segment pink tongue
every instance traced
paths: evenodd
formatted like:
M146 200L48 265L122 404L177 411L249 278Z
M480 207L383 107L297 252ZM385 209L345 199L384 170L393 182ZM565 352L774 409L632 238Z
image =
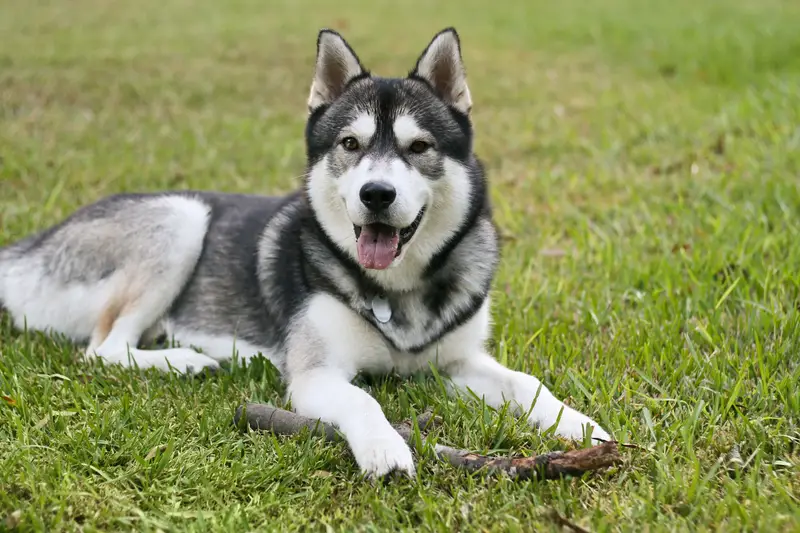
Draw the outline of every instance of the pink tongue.
M363 226L357 242L358 256L359 262L364 268L381 270L387 268L396 256L399 240L398 232L393 228L386 226L374 224Z

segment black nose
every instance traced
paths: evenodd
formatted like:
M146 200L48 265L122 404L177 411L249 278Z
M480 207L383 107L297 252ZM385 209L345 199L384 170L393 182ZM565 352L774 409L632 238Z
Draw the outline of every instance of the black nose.
M396 197L396 192L395 188L388 184L380 182L368 182L360 189L360 198L363 204L372 212L381 212L388 208L394 201Z

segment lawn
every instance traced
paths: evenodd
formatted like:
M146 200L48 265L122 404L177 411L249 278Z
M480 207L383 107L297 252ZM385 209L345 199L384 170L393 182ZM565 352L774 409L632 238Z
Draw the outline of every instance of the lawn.
M622 441L636 443L619 468L581 479L537 483L463 474L422 454L416 479L373 485L362 480L346 447L306 436L283 438L237 432L230 423L235 406L246 400L282 403L282 383L263 359L218 376L195 380L75 361L81 347L13 329L7 317L0 322L0 531L192 531L313 530L560 531L551 511L590 531L800 531L800 4L791 0L690 0L506 1L330 3L290 0L0 1L0 245L56 222L82 204L119 191L195 188L273 194L297 188L304 168L303 126L318 29L327 25L343 32L369 68L381 75L405 74L435 31L453 24L461 34L474 106L477 151L487 166L498 223L504 235L503 261L493 295L495 322L491 350L503 363L538 376L558 395L596 419ZM444 397L435 378L362 380L395 422L430 407L445 420L434 436L441 442L486 453L537 453L571 445L540 434L501 412Z

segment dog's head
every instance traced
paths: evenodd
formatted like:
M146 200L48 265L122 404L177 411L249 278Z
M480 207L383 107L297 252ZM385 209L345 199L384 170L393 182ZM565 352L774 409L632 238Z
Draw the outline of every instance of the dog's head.
M475 201L474 189L482 177L472 152L471 101L457 33L454 29L446 29L436 35L421 55L411 73L405 78L381 78L370 74L344 39L334 31L324 30L319 33L315 73L308 102L309 112L306 135L309 168L306 185L308 197L322 228L336 245L350 255L375 279L395 288L410 286L423 268L464 225Z

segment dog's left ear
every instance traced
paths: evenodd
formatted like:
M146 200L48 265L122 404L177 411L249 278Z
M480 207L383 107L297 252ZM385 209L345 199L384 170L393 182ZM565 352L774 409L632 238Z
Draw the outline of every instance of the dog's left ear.
M366 73L354 51L340 34L330 29L324 29L319 32L317 43L317 53L314 78L312 84L308 101L309 113L323 105L330 104L341 95L350 80Z
M466 74L461 54L459 36L454 28L447 28L437 34L419 58L415 67L410 76L420 78L428 82L446 103L465 114L469 114L472 104L470 93L466 80Z

